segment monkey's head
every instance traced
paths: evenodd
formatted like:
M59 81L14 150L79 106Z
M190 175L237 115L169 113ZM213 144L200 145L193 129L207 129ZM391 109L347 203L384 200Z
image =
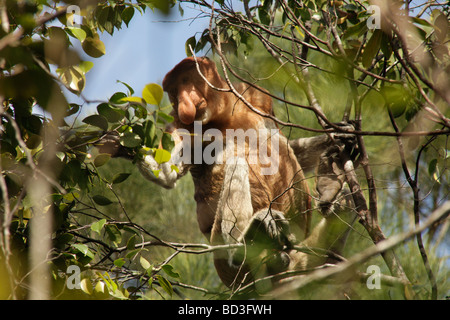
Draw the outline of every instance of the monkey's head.
M224 93L213 88L210 85L216 88L228 88L226 82L222 79L218 73L215 63L205 57L197 58L190 57L183 60L172 69L165 77L163 81L163 89L168 93L170 101L173 103L173 107L180 121L185 125L190 125L195 121L200 121L205 124L216 118L225 116L227 104L223 100L227 98ZM204 80L208 80L209 84Z

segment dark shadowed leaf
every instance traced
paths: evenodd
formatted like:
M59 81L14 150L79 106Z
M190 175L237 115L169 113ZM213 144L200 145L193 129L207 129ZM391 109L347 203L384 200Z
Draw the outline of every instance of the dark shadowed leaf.
M104 206L109 205L113 203L111 200L104 196L100 195L96 195L92 197L95 203L101 206Z
M83 122L90 125L95 126L105 131L107 131L108 127L108 122L106 118L104 116L100 115L91 115L82 120L84 121Z
M112 180L112 184L118 184L126 180L131 174L129 173L121 173L114 175L114 176Z

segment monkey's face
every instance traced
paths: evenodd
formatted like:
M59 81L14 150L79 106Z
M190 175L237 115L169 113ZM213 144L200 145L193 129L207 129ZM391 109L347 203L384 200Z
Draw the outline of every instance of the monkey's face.
M199 121L205 124L210 121L212 113L208 104L206 82L197 74L197 70L192 69L191 72L182 74L172 83L168 89L170 101L172 102L175 111L179 119L183 124L188 125L192 124L195 121Z

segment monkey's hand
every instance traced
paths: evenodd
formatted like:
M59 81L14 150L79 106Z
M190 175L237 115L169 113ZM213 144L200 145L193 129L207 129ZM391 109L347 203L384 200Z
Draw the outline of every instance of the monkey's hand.
M233 257L233 263L237 265L245 259L251 259L259 256L263 250L268 250L268 257L267 262L270 269L275 272L280 272L284 270L288 267L290 260L289 256L285 251L290 248L297 242L295 236L290 232L289 223L285 218L282 212L275 210L262 209L254 214L249 224L244 232L243 238L240 240L245 244L245 248L237 251Z
M151 150L145 151L138 151L135 149L124 147L120 142L120 135L116 132L107 132L100 140L94 144L99 150L100 153L105 153L111 155L111 157L120 157L135 161L142 175L147 179L165 188L173 188L179 178L187 172L188 168L181 163L177 163L176 164L179 146L175 147L171 154L171 158L168 162L158 163L155 159L155 152Z
M349 202L350 198L344 189L344 185L346 177L343 163L349 159L354 162L354 167L357 168L357 158L359 153L356 136L351 134L343 133L338 133L333 135L334 141L320 156L317 171L316 189L319 195L319 205L322 213L325 217L329 216L331 212L336 212ZM348 125L344 123L342 125Z
M350 132L355 131L355 125L351 122L340 122L335 124L336 125L344 130L346 132L335 132L330 135L334 141L331 141L329 146L325 152L330 152L330 148L334 148L336 151L335 147L338 146L340 150L339 152L345 152L349 155L351 160L355 162L355 169L357 166L357 159L359 155L359 151L357 138L355 134Z
M282 249L286 247L289 247L296 242L295 237L290 231L288 222L281 211L269 209L261 209L252 216L252 219L244 233L244 238L246 243L273 249Z
M175 187L177 180L187 172L189 168L182 163L176 163L175 156L173 158L174 152L172 152L170 160L166 162L158 163L155 159L155 152L151 150L146 152L146 154L138 157L137 164L139 169L142 175L147 179L165 188L170 189Z
M305 138L301 138L293 140L289 140L289 144L293 151L300 165L305 172L310 172L316 169L319 163L321 155L329 150L329 148L337 145L346 149L352 160L356 159L359 153L357 141L357 137L351 133L355 129L352 123L342 122L334 125L342 129L342 131L337 130L328 134L324 134L317 136ZM357 165L355 162L355 168Z

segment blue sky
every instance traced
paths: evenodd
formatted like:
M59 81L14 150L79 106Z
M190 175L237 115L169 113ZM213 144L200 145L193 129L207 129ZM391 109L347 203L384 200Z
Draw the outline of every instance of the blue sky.
M99 58L95 59L82 54L82 58L94 62L94 66L87 74L87 83L82 95L91 100L106 100L114 93L118 91L127 92L125 86L116 82L119 80L128 83L135 91L135 95L140 95L144 86L149 83L161 83L164 75L186 56L185 47L186 40L197 33L201 33L209 24L209 18L191 19L200 13L189 5L183 6L184 16L180 15L178 7L174 7L168 16L148 10L142 15L136 11L134 16L130 23L128 29L124 24L122 30L115 30L112 36L105 32L99 36L105 44L106 54ZM68 97L70 101L77 99L69 94Z

